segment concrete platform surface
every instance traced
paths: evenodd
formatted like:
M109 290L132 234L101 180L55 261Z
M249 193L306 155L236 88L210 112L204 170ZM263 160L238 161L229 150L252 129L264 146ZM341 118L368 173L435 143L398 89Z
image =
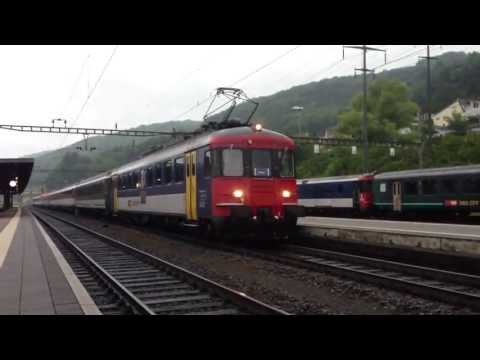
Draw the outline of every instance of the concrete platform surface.
M298 220L301 231L313 236L341 240L356 241L387 245L396 245L434 250L480 255L480 225L463 225L440 223L432 223L397 221L340 218L320 217L305 217Z
M56 248L52 241L27 209L18 210L0 233L0 315L15 314L26 315L30 314L43 315L82 315L88 312L82 304L86 303L90 306L93 301L89 298L79 299L79 286L83 287L80 282L74 283L71 278L73 271L69 275L61 266L59 262L63 257ZM99 313L97 309L92 312Z
M302 226L316 226L341 228L388 232L393 232L420 235L437 236L457 238L466 238L480 240L480 225L463 225L440 223L410 222L405 221L375 220L361 219L341 218L319 217L306 217L299 219L298 224Z
M5 211L0 211L0 232L2 231L12 218L15 214L17 211L17 209L15 209L11 208L13 209L3 210Z

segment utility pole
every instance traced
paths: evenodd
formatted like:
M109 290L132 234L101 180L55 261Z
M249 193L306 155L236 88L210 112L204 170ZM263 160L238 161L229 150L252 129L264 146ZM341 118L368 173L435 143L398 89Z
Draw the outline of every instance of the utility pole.
M419 158L419 164L420 168L424 168L424 156L425 148L426 144L430 155L431 153L431 138L433 134L433 124L431 110L431 88L432 90L431 81L431 60L438 59L435 57L430 57L430 45L427 45L427 57L420 57L420 59L427 59L427 79L426 88L427 100L426 104L427 122L426 127L424 121L426 120L422 116L421 137L422 135L421 144Z
M379 51L385 53L385 64L386 62L386 50L370 47L366 45L360 46L343 46L343 60L345 57L345 48L359 49L363 51L363 67L359 69L357 67L355 70L355 75L357 71L363 72L363 100L362 104L363 120L362 129L363 151L363 172L368 174L368 133L367 110L367 73L369 72L373 73L375 71L367 68L367 51Z

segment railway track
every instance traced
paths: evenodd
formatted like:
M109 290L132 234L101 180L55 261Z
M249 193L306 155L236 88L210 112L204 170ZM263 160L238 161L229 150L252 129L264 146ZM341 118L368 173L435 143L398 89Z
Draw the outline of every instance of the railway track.
M167 237L177 240L183 241L200 246L205 246L223 251L227 251L247 256L253 256L267 260L277 262L296 267L338 275L358 281L374 284L429 299L480 311L480 276L438 269L431 267L413 265L408 263L392 261L368 256L360 256L349 253L295 245L282 245L276 250L254 249L222 243L214 243L198 239L184 234L168 233ZM165 231L154 231L165 236Z
M281 250L273 252L260 252L260 256L287 264L344 276L357 280L372 283L433 300L449 303L453 305L471 308L480 311L480 276L442 270L429 267L425 267L375 258L355 255L334 251L291 245L284 245Z
M149 254L56 216L35 210L31 212L55 234L56 242L80 280L91 295L101 312L108 315L121 314L172 315L186 314L191 315L231 315L266 314L287 315L287 313L249 297L242 293L223 286Z

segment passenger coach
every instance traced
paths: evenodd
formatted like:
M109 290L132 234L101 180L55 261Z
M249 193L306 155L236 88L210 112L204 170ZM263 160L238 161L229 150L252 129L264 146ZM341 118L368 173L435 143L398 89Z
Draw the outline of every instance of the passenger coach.
M480 211L480 165L475 165L454 167L388 172L376 175L373 183L374 203L376 211L381 212L389 211L399 214L413 214L417 213L426 214L456 214L465 216L471 213Z
M371 210L373 199L371 187L373 176L367 175L355 175L353 176L344 176L324 178L303 179L297 180L297 184L299 195L299 204L305 207L308 213L313 214L328 214L349 215L355 212L362 213L367 212Z

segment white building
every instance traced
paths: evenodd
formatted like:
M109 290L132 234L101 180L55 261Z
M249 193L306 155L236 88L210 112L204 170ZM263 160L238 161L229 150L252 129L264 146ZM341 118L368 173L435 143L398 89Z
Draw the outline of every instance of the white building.
M448 127L451 119L453 119L453 114L457 113L461 115L466 119L476 117L480 117L480 99L457 99L457 100L436 114L432 116L432 119L435 127L440 128Z

